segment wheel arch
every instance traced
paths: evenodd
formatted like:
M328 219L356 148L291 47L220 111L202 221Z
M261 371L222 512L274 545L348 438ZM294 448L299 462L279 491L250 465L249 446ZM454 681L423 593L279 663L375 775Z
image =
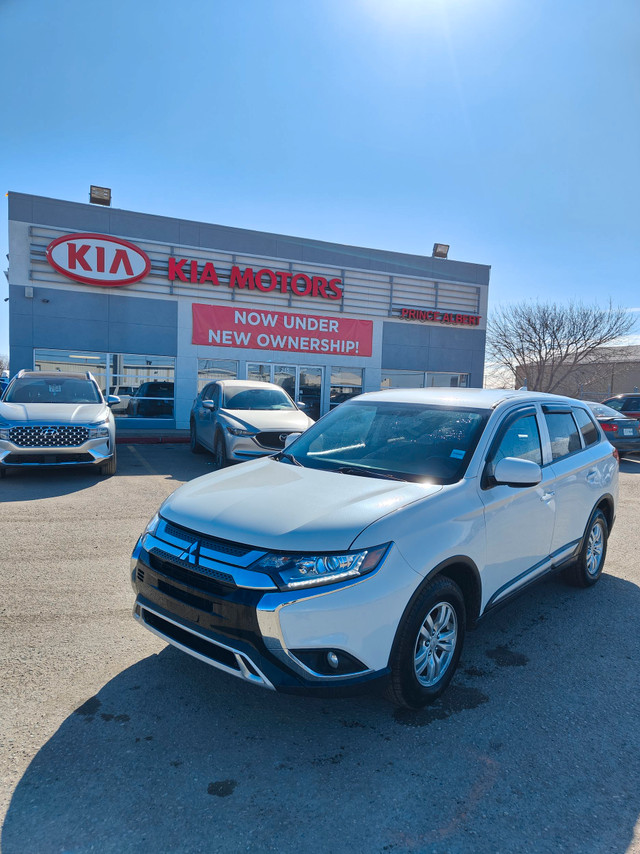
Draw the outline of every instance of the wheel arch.
M589 519L590 521L594 513L598 510L602 511L606 519L609 533L611 532L615 519L615 505L613 497L609 493L601 497L601 498L593 509Z

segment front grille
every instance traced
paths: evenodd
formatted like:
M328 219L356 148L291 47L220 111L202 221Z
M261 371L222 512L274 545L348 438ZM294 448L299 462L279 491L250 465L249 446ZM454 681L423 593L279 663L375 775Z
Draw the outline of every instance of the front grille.
M275 450L280 450L284 448L285 440L290 431L266 432L267 431L258 433L255 437L255 440L264 447Z
M253 550L252 547L248 547L212 538L203 537L185 529L166 523L163 531L169 536L188 543L199 541L201 548L205 548L218 553L241 557ZM157 533L162 538L161 531Z
M165 566L169 565L168 569L173 566L182 568L196 574L203 575L221 582L235 586L234 578L229 574L197 564L190 563L162 550L154 548L150 553L150 557L159 559L161 564Z
M72 464L82 464L95 462L94 458L91 454L85 453L46 454L28 453L10 453L5 457L3 461L5 465L37 465Z
M232 590L236 590L235 582L231 576L226 576L229 580L217 580L213 577L206 576L194 570L193 566L187 568L185 564L179 565L173 562L177 559L169 555L170 560L162 559L159 552L155 550L149 554L149 563L152 569L166 577L173 579L179 582L212 594L220 596L228 595Z
M187 648L192 650L235 671L240 671L235 655L229 650L192 633L185 630L149 611L143 609L142 614L145 623L159 631L165 636L178 642Z
M199 610L211 613L213 609L213 605L211 601L168 584L160 579L158 579L157 589L163 593L188 605Z
M88 438L88 428L84 426L64 425L47 425L43 426L18 426L10 429L10 441L17 446L29 448L47 448L72 447L82 445Z

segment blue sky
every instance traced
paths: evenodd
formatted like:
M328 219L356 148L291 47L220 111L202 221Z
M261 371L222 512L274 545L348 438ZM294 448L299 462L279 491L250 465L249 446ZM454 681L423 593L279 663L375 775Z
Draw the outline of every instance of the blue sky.
M450 243L452 258L492 265L490 306L526 298L614 302L640 310L640 3L633 0L347 0L113 0L0 0L0 171L3 189L87 202L90 183L112 187L114 207L428 255L435 241ZM7 204L1 195L0 254L6 269ZM0 354L8 351L7 306L0 300ZM3 275L0 297L8 295Z

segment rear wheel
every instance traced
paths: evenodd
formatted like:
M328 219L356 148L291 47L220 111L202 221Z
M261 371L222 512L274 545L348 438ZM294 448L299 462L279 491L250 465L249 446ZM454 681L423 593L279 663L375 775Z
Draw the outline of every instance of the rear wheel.
M221 433L218 431L215 435L213 454L214 456L214 461L216 468L221 469L225 467L228 463L224 439Z
M117 460L115 447L113 454L109 460L100 466L100 474L103 476L111 476L116 474L117 466Z
M608 524L602 511L597 510L592 516L587 527L582 548L576 561L564 571L564 576L567 582L578 587L588 587L594 585L598 580L602 573L606 556L608 535Z
M448 686L456 669L464 640L466 615L463 595L458 585L447 577L441 576L426 585L402 621L397 634L390 660L391 672L387 688L387 696L396 705L408 708L420 708L437 699Z
M202 454L204 451L204 449L197 439L197 435L195 422L192 420L190 423L190 449L192 453L197 454Z

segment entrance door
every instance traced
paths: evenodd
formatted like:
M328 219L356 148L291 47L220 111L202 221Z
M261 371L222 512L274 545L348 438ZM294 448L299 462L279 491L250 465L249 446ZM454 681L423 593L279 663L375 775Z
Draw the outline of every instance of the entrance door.
M303 406L304 412L312 419L316 420L321 416L322 396L322 390L323 368L319 367L312 367L300 366L299 371L299 381L298 400Z

